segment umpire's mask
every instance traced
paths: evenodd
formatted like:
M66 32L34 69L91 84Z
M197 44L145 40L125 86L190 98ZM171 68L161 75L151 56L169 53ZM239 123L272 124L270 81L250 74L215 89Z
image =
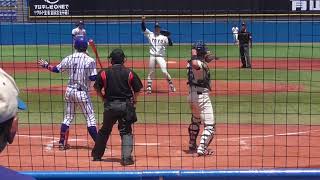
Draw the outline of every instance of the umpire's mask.
M125 59L125 55L122 49L116 48L118 49L114 49L110 54L108 58L111 59L111 63L112 65L115 64L123 64Z

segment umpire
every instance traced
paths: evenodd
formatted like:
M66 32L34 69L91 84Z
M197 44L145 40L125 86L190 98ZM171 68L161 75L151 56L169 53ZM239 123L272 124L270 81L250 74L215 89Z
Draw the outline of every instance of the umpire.
M251 49L252 47L252 35L251 33L247 31L247 27L245 23L243 22L242 24L240 34L239 32L238 37L240 52L241 60L242 64L242 68L249 68L253 67L251 65L250 57L249 46L249 44Z
M121 165L125 166L134 164L132 156L133 144L132 124L137 121L137 115L136 117L135 107L139 93L143 86L141 81L137 74L130 69L124 66L125 53L120 49L114 49L109 56L112 66L99 72L94 87L99 95L104 99L104 108L103 125L99 131L94 147L92 151L92 156L94 161L101 161L105 151L106 145L112 130L114 124L118 121L118 128L121 138Z

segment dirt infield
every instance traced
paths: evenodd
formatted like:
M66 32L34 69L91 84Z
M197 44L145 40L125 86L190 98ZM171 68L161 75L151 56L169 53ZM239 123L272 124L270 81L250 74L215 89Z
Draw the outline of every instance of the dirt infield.
M4 152L0 154L0 165L6 166L18 170L118 170L175 169L195 169L252 168L304 168L308 167L319 168L320 152L320 126L276 125L255 125L221 124L217 124L217 134L210 148L214 149L215 155L208 157L198 157L194 154L187 153L188 142L187 125L149 124L138 124L134 126L135 140L134 157L136 161L135 165L125 168L120 166L120 139L117 131L115 128L108 144L108 149L105 154L103 162L95 162L91 161L90 153L93 146L92 140L88 137L85 125L71 126L70 139L71 149L67 151L58 151L57 146L59 127L58 125L32 125L31 124L20 128L18 136L14 143L7 148Z
M114 128L103 162L92 162L90 155L93 143L87 133L85 125L72 125L69 140L72 147L69 151L60 151L56 148L59 137L59 125L55 124L49 125L41 125L27 124L20 127L16 141L0 154L0 165L19 170L115 170L194 169L252 168L320 168L320 126L288 125L261 125L239 124L217 124L217 134L211 147L216 153L211 157L199 157L186 152L188 144L188 125L184 124L177 125L159 124L138 124L134 126L135 141L134 157L136 161L135 165L125 168L120 166L120 140L118 131ZM246 95L264 93L287 92L294 92L303 91L304 87L300 85L272 82L228 81L213 81L213 90L212 95L216 96L223 95ZM272 69L311 70L320 70L320 62L308 60L291 61L281 60L269 60L265 61L254 61L253 68ZM162 95L179 96L188 94L186 80L174 79L178 91L169 95L167 83L163 80L156 80L153 84L153 95ZM0 66L10 73L44 72L47 70L40 69L34 64L17 63L13 64L3 62ZM47 93L60 95L64 93L66 87L58 86L22 89L29 93ZM239 68L239 61L219 61L211 64L211 68ZM137 68L146 68L148 61L128 61L127 66ZM170 61L169 68L185 68L185 61L175 63Z
M213 81L212 84L213 91L212 89L211 95L217 96L224 95L251 95L263 93L290 92L298 92L304 89L302 85L281 83L271 82L259 82L227 81L222 81ZM168 83L164 80L155 80L153 83L153 91L152 95L163 96L167 95L174 96L179 96L183 95L184 96L188 94L187 80L180 80L176 79L174 82L178 91L174 92L175 93L169 92ZM59 95L64 94L66 86L49 86L47 87L39 87L23 89L23 91L30 93L43 94ZM147 81L144 81L144 87L147 87ZM92 89L91 91L92 95L96 92Z
M273 69L294 70L320 70L320 61L307 59L261 59L259 60L253 60L252 65L254 69ZM23 73L42 72L47 71L38 67L36 63L26 63L22 62L10 63L6 63L2 62L4 63L0 63L0 67L10 73ZM240 62L233 60L219 60L213 62L209 64L210 68L224 69L227 68L240 68ZM129 60L126 62L126 66L131 68L138 69L148 69L148 65L149 61L147 60ZM172 59L168 61L168 69L184 69L186 66L186 62L182 60ZM107 61L103 61L103 67L108 67ZM53 64L57 64L59 61L52 61Z

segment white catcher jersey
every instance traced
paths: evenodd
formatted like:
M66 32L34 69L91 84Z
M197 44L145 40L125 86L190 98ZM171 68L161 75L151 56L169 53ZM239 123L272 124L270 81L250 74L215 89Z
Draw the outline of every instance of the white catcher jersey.
M68 83L68 87L84 91L88 91L91 84L91 82L88 76L92 76L97 75L96 67L96 63L94 59L89 56L85 53L81 52L76 52L64 58L61 62L61 63L56 66L59 71L65 71L68 73L69 79Z
M239 30L238 27L233 27L232 30L233 34L238 34Z
M72 31L72 35L76 37L79 36L86 36L86 30L83 28L84 29L80 29L78 26L76 29L75 27Z
M150 55L155 56L159 56L163 57L166 56L166 46L168 46L168 38L166 36L162 35L161 34L157 36L152 32L148 29L146 29L146 31L144 33L145 36L147 37L150 44L150 51L149 49Z

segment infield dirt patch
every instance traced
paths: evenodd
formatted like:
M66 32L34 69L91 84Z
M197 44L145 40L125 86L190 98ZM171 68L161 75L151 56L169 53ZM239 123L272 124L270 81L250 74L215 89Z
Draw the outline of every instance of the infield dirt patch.
M257 60L253 60L252 65L254 69L273 69L294 70L320 70L320 61L316 60L306 59L263 59ZM46 70L37 66L36 62L22 62L10 63L2 62L0 66L2 68L9 73L25 73L40 72L44 72L48 70ZM209 63L209 67L214 69L215 68L219 69L234 68L240 68L240 61L234 60L224 60L222 59ZM136 60L129 60L124 64L128 67L135 69L144 69L148 70L149 64L149 59L144 60L140 60L134 59ZM185 69L187 62L183 60L171 59L168 62L168 69ZM109 65L106 60L102 60L103 64L103 67L108 67ZM58 64L60 61L52 61L51 64Z
M212 81L212 90L211 95L217 96L226 95L251 95L263 93L289 92L298 92L303 90L303 86L295 84L280 83L272 82L256 82L234 81L226 81L218 80L216 81ZM169 92L168 83L164 80L153 80L153 93L150 95L164 96L168 95L173 96L179 96L183 95L184 96L188 94L188 89L187 80L181 80L175 79L174 81L177 91L175 92ZM66 86L49 86L45 87L39 87L23 89L25 91L29 93L46 94L57 95L61 95L65 93ZM95 96L95 91L91 88L91 94ZM147 85L147 81L144 81L144 87L148 86Z
M93 142L87 133L85 125L71 125L70 130L69 142L72 148L67 151L59 151L57 144L59 137L59 125L41 125L29 124L20 127L19 132L13 144L8 146L0 155L0 164L7 167L18 170L30 170L34 171L45 170L73 170L77 171L100 170L142 170L165 169L193 169L197 170L204 169L247 168L251 169L282 168L319 168L320 147L318 146L320 139L320 127L309 125L266 125L244 124L216 124L217 133L210 147L216 153L212 156L204 157L197 157L197 155L188 153L188 124L134 124L135 143L133 156L136 162L134 165L126 167L120 166L121 149L120 137L115 125L102 162L93 162L90 156Z

